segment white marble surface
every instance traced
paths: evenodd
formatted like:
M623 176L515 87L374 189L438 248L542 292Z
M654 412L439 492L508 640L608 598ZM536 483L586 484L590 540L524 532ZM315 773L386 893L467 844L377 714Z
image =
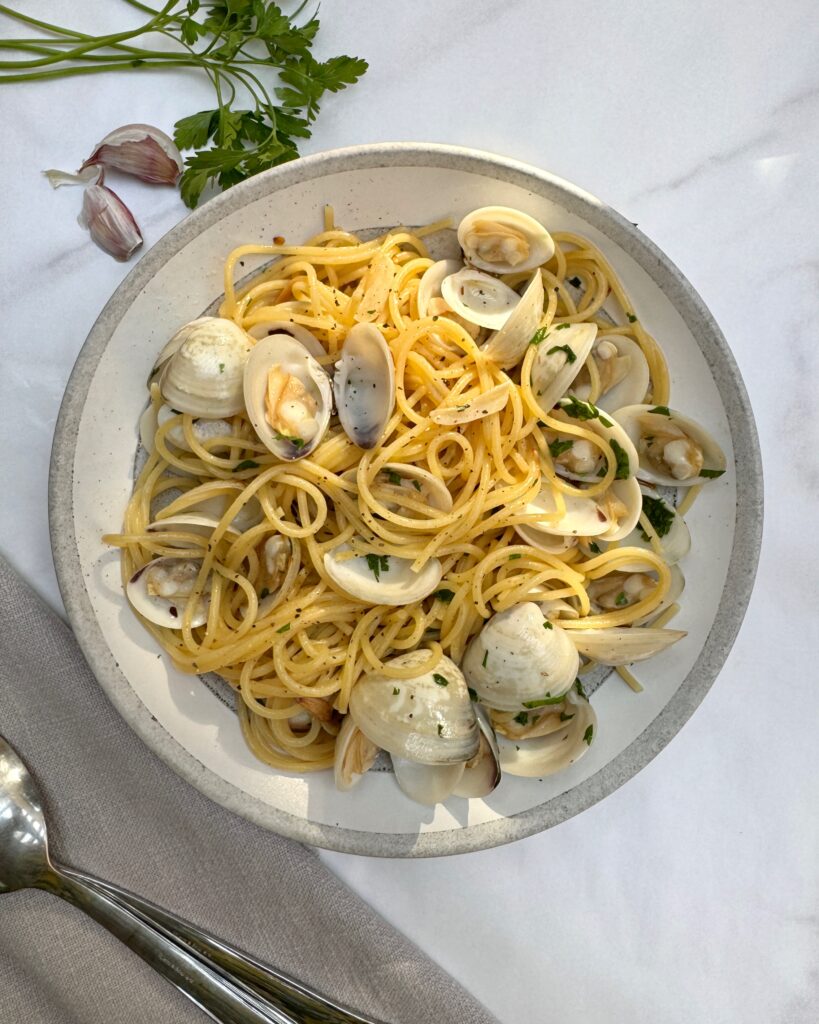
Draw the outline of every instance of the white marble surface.
M543 0L451 0L447 3L322 0L322 50L366 55L372 68L361 86L330 102L306 151L376 140L434 140L491 149L549 169L601 196L642 227L691 278L720 322L741 367L757 417L766 469L767 525L757 588L743 629L719 682L682 734L643 772L606 801L556 829L508 848L442 861L388 863L327 854L325 861L483 1000L505 1024L555 1021L644 1024L799 1024L814 1020L819 990L817 687L817 596L816 503L819 498L816 326L819 316L819 62L819 21L813 0L728 0L723 4L591 0L578 8ZM0 548L53 604L60 604L49 553L46 507L49 446L63 388L83 339L104 302L128 270L96 251L74 222L80 196L67 190L52 194L37 172L47 166L72 167L98 137L118 123L146 120L167 127L180 115L211 104L204 83L171 73L20 86L0 91L2 202L2 311ZM150 245L185 214L173 192L123 185ZM98 30L121 25L125 5L37 0L24 5L28 12Z

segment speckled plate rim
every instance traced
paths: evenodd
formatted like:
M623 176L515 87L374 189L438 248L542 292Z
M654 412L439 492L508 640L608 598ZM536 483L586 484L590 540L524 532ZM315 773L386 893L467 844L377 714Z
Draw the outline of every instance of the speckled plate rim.
M49 514L52 549L61 593L77 639L100 684L129 725L168 765L211 799L261 826L301 842L336 851L386 857L442 856L492 848L543 831L577 814L607 796L649 763L683 726L704 697L725 662L743 620L753 586L761 543L763 511L763 477L757 433L745 386L728 344L701 298L674 264L629 221L582 189L542 170L492 153L432 143L378 143L318 153L267 171L217 196L169 231L138 263L108 301L84 343L71 374L59 414L52 450L49 486ZM712 373L730 425L736 468L736 512L734 541L719 609L698 659L668 704L635 740L601 770L566 793L511 817L457 829L412 835L357 831L311 822L275 808L233 787L197 760L153 718L115 662L98 623L83 581L73 517L73 468L79 426L90 383L103 352L123 313L160 268L192 239L226 215L284 186L342 171L392 166L431 166L486 175L530 189L580 215L630 255L666 295L696 339Z

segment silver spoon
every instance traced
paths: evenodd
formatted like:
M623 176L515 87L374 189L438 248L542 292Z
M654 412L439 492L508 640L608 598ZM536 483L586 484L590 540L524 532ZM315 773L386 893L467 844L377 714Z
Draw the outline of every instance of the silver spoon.
M31 887L54 893L86 912L138 954L206 1013L221 1024L304 1024L263 998L242 982L217 969L149 924L146 919L110 896L102 886L91 884L59 867L49 858L46 825L41 796L34 780L12 746L0 735L0 894Z

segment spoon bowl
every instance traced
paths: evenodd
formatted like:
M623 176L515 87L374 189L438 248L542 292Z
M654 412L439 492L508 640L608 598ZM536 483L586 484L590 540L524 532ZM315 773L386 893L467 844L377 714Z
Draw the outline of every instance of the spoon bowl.
M0 893L9 892L33 886L43 885L53 870L48 855L46 825L40 792L33 778L17 753L4 738L0 735Z

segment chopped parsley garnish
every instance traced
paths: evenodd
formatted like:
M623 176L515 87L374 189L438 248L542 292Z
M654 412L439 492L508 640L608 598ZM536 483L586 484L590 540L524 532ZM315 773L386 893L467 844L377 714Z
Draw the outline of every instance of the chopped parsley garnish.
M555 329L556 330L566 329L573 325L569 324L571 323L564 323L557 325Z
M613 437L609 442L616 459L616 466L615 479L620 480L628 479L631 474L629 459L627 452L622 447Z
M582 282L580 278L576 276L568 279L568 283L569 283L575 287L579 288L581 286Z
M380 573L389 571L389 556L373 554L367 554L366 559L368 568L373 574L377 582L380 581Z
M592 541L589 545L590 550L595 554L600 554L601 550L599 546L596 542Z
M562 345L556 345L552 347L547 351L547 356L557 352L564 352L567 364L573 364L578 359L572 348L567 344ZM561 327L570 325L560 325Z
M447 604L451 602L455 595L455 593L448 589L442 589L433 593L433 596Z
M579 678L576 678L574 685L577 692L583 699L588 699L581 682Z
M270 591L267 587L263 587L259 594L259 600L263 600L270 595Z
M528 709L532 709L562 702L564 699L564 694L553 698L548 692L544 698L526 702L522 702L524 707Z
M387 470L386 473L388 479L390 483L396 485L400 485L403 478L395 471L391 470Z
M539 345L548 335L549 331L548 327L544 326L536 330L529 342L530 345Z
M665 416L669 418L671 414L669 408L666 406L657 406L650 409L648 412Z
M234 471L239 471L247 469L259 468L260 465L261 464L252 459L245 459L239 463L234 467Z
M583 739L586 744L590 746L593 740L594 732L594 728L593 724L589 724L583 735Z
M565 440L555 439L554 441L550 442L548 446L550 454L553 459L557 459L560 455L569 450L573 447L573 440Z
M394 686L393 689L393 695L399 695L400 693L400 688Z
M628 603L628 599L624 591L618 593L615 599L615 605L619 607L626 606Z
M570 416L575 419L584 420L600 419L601 423L607 426L612 426L611 422L606 420L601 414L599 409L590 402L579 399L575 395L570 395L559 402L560 407Z
M636 322L638 318L634 315L628 312L627 317L627 318L630 323L634 323Z
M291 623L287 623L276 631L278 634L282 634L290 630L291 626Z
M478 695L476 690L468 686L468 693L471 701L476 702L478 701Z
M439 736L441 736L443 732L443 725L442 723L438 723L437 728L437 732Z
M303 448L307 443L301 437L287 435L278 431L273 431L276 439L287 442L294 446L295 448L299 449Z
M699 476L706 478L717 478L721 476L725 473L725 470L709 469L701 469Z
M482 662L482 667L486 668L488 656L488 650L486 650L483 657Z
M660 499L644 495L642 501L642 509L658 537L662 538L668 534L673 524L675 512ZM642 532L644 541L649 541L648 533Z
M412 480L412 484L419 493L421 491L421 487L420 483L416 480Z
M574 715L572 714L568 714L564 711L561 711L559 718L560 721L563 722L573 719Z
M543 627L550 630L553 629L553 625L551 621L547 620L544 620Z
M514 717L514 721L522 725L527 725L528 723L529 717L527 712L520 712Z
M437 673L433 673L433 678L436 684L440 686L445 687L449 685L449 680L441 674Z
M221 362L218 365L220 374L224 372L225 367L225 363Z
M509 556L509 560L517 560L522 558L522 554L520 553L515 553Z

